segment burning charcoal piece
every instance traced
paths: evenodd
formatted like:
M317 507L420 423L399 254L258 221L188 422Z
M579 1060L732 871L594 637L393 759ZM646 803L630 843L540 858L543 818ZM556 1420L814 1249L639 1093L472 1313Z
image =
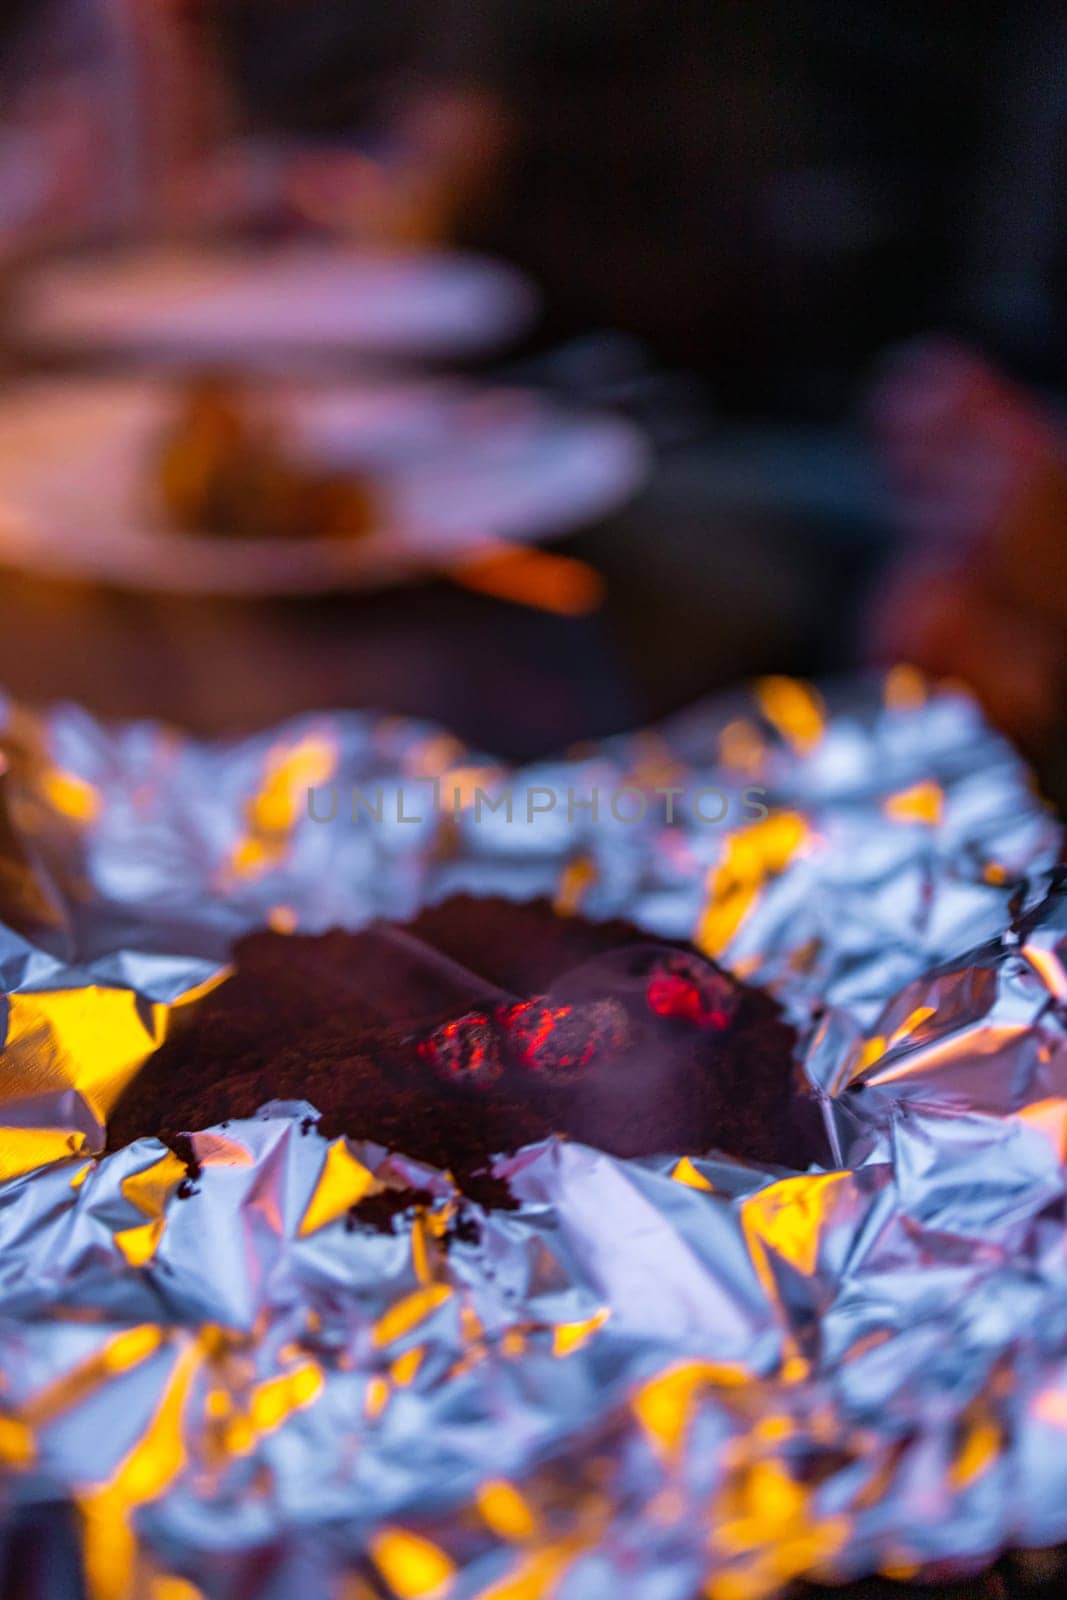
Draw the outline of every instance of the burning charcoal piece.
M499 1032L495 1019L483 1013L474 1012L440 1025L428 1038L418 1041L418 1054L441 1074L456 1081L487 1087L502 1071Z
M626 1011L617 999L609 998L596 999L583 1004L553 1004L548 996L521 1003L508 1009L503 1016L509 1042L519 1064L535 1070L560 1075L571 1075L593 1066L596 1060L625 1049L628 1037Z
M628 924L558 917L547 904L458 897L425 911L406 927L378 923L358 933L333 932L316 937L259 932L238 942L233 976L191 1009L121 1097L110 1123L112 1149L149 1134L181 1148L183 1134L254 1113L270 1099L305 1099L318 1110L321 1133L371 1139L465 1178L485 1170L494 1156L558 1133L622 1157L721 1150L742 1158L799 1167L826 1156L813 1103L799 1083L793 1060L794 1036L770 996L733 979L689 947L654 941Z

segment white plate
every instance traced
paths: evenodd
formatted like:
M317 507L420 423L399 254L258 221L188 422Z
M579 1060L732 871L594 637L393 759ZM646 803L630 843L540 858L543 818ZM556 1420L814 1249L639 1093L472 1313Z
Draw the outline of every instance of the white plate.
M175 531L167 525L152 490L149 468L154 442L173 410L176 391L166 380L40 380L20 385L0 397L0 563L40 574L174 592L230 594L308 593L335 588L375 588L434 573L496 539L533 543L606 514L632 493L647 469L648 449L640 432L616 418L564 414L522 391L482 389L456 381L290 387L279 401L290 437L308 460L372 473L382 508L381 525L359 540L224 540Z
M322 247L295 246L272 249L215 251L169 248L69 259L42 266L26 276L14 309L13 324L24 344L99 354L110 353L182 364L216 361L262 362L284 354L358 352L380 358L441 360L480 354L519 334L532 318L537 298L519 272L499 262L451 253L380 254Z

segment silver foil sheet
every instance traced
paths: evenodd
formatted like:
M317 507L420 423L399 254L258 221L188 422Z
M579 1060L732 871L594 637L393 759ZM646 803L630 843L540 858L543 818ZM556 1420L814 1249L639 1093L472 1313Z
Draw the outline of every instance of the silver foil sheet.
M1067 897L1058 884L1061 835L1014 757L963 697L937 695L901 668L882 683L846 687L828 697L781 679L643 731L516 772L428 726L362 713L307 717L238 744L202 745L150 724L105 727L71 707L38 717L5 708L0 829L0 964L7 1004L0 1070L0 1460L5 1528L36 1510L72 1504L92 1600L467 1600L597 1600L614 1592L639 1600L757 1600L796 1578L977 1570L1004 1546L1038 1547L1067 1538L1067 1263L1063 1164L1067 1150ZM456 891L533 897L686 937L783 1000L834 1141L835 1170L768 1171L718 1156L623 1161L555 1140L502 1159L519 1210L486 1213L402 1153L317 1135L304 1103L268 1105L256 1119L197 1134L198 1182L153 1139L99 1158L109 1106L164 1033L172 1012L218 978L235 935L258 924L305 931L395 916ZM387 1233L351 1224L350 1207L376 1190L414 1185L434 1198Z

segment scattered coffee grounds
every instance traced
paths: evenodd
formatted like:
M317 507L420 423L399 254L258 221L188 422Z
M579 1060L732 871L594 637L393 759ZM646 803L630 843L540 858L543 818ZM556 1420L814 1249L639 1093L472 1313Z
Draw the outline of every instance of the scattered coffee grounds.
M236 945L234 975L190 1010L120 1098L109 1127L109 1148L154 1134L188 1157L187 1132L253 1115L270 1100L306 1100L319 1112L321 1133L366 1138L452 1172L471 1195L480 1172L482 1201L502 1202L485 1170L492 1157L558 1132L622 1157L721 1150L739 1157L800 1167L826 1156L816 1107L801 1088L792 1057L793 1033L768 994L738 982L688 946L653 940L629 924L558 917L547 903L456 897L402 925L377 924L359 932L306 936L256 932Z
M345 1217L345 1227L350 1231L357 1227L365 1227L377 1232L394 1232L399 1221L410 1213L433 1204L433 1196L427 1191L408 1187L399 1189L384 1189L377 1193L369 1195L350 1208Z

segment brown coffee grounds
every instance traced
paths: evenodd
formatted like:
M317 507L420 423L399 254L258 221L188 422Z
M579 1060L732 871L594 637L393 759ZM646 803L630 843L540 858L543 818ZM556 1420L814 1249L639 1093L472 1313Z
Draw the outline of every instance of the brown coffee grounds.
M715 1148L741 1158L800 1167L825 1155L813 1102L801 1089L792 1056L794 1035L769 995L735 980L687 946L656 941L628 924L558 917L547 903L457 897L421 913L413 922L310 937L258 932L237 943L234 975L190 1010L124 1093L110 1121L109 1149L152 1134L187 1155L186 1133L257 1113L270 1100L305 1100L318 1111L320 1133L369 1139L453 1173L468 1191L493 1157L558 1132L618 1156L699 1153Z

